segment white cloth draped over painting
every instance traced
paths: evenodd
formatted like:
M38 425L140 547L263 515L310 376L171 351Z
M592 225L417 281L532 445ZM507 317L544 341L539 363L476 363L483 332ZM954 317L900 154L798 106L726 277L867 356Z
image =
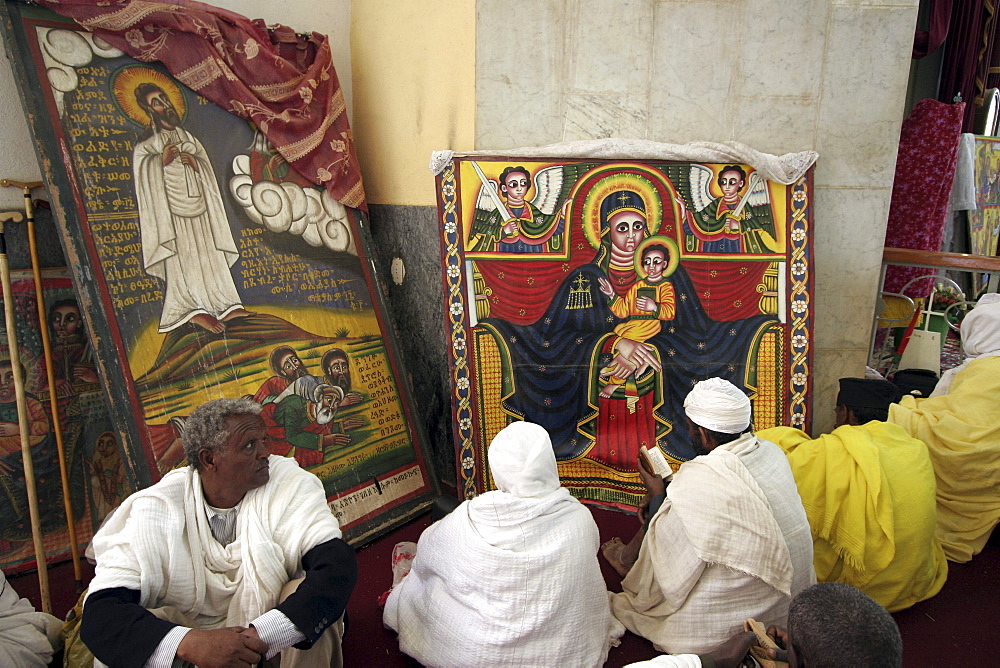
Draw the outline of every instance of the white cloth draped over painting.
M965 369L975 359L1000 356L1000 293L987 293L981 297L977 304L961 323L962 351L967 357L961 364L944 372L930 396L935 397L947 394L956 375Z
M36 611L28 600L19 597L2 572L0 572L0 665L21 667L48 666L56 649L60 642L61 621L52 615Z
M384 612L384 623L399 633L400 650L428 666L558 665L601 666L624 628L611 617L597 556L599 533L590 512L559 485L554 455L547 435L539 425L518 422L505 428L492 443L488 457L498 489L467 501L425 531L420 538L411 572L390 594Z
M189 466L169 472L158 484L132 495L118 508L93 539L98 566L89 592L122 586L140 592L140 605L147 608L161 607L165 601L206 628L239 625L243 626L276 605L281 588L290 580L302 576L302 556L317 544L341 537L339 526L326 503L319 478L300 469L293 459L270 456L270 482L247 493L239 508L236 540L224 547L212 536L199 474Z
M160 334L175 329L200 313L220 318L243 305L229 269L239 258L212 165L204 148L197 138L181 127L170 131L158 131L137 145L134 152L135 186L138 203L144 270L149 274L165 281L164 303L159 326ZM193 155L198 171L178 158L163 166L163 151L168 144L177 144L180 150Z
M766 179L787 185L795 183L817 161L818 153L810 150L778 156L761 152L738 142L691 142L687 144L673 144L637 139L606 138L557 143L539 147L516 148L488 151L474 151L457 153L460 157L481 155L488 156L502 155L512 158L588 158L634 160L664 160L707 163L734 163L750 165ZM453 150L433 151L428 168L437 176L456 154Z
M622 584L623 592L610 594L613 613L630 630L652 641L658 650L671 653L707 653L740 631L745 620L751 617L767 625L784 625L790 600L795 594L815 582L811 532L787 459L775 443L759 440L751 432L683 464L667 488L667 498L651 520L637 560Z

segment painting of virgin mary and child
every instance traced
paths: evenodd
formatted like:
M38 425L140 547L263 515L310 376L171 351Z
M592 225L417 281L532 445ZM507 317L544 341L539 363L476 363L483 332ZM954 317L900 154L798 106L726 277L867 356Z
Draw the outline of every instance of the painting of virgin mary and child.
M763 420L771 422L787 401L774 382L765 390L757 381L767 364L769 377L780 376L780 352L774 349L784 325L778 309L764 306L765 276L783 270L786 258L780 246L787 226L783 207L764 202L776 241L762 252L721 250L713 256L703 245L686 251L693 214L701 211L690 195L695 177L704 183L706 171L733 173L732 166L590 162L565 164L561 199L552 207L564 217L568 252L560 259L546 261L525 257L465 259L476 307L470 309L472 381L482 386L475 416L480 438L486 443L494 430L515 419L536 422L548 429L559 465L584 463L620 482L636 477L639 447L659 447L674 465L696 456L684 418L683 399L697 381L716 376L732 381L773 413ZM502 377L499 406L490 405L489 378L498 369ZM765 335L770 335L771 349L757 368ZM759 196L753 203L759 219L763 208ZM482 160L480 174L492 165ZM549 162L540 169L556 168Z

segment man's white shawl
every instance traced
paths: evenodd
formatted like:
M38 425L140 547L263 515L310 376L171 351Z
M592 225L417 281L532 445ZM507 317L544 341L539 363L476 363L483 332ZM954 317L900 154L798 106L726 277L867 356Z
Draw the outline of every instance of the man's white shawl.
M752 617L767 625L784 625L790 598L815 581L810 528L785 454L774 444L749 434L683 464L667 489L667 497L651 521L636 563L622 583L623 592L611 595L612 612L629 630L652 641L658 650L671 653L706 653L742 630L743 621Z
M502 430L491 444L488 455L492 474L499 489L466 502L422 533L410 574L390 593L384 612L384 623L399 633L400 650L428 666L601 666L611 645L625 630L611 616L598 561L599 535L591 513L560 486L554 455L547 433L540 426L519 421Z
M89 593L120 586L140 592L140 605L149 608L173 606L206 628L237 625L243 626L275 606L282 586L291 579L303 576L302 556L317 544L342 536L338 523L328 507L322 484L316 476L300 469L294 460L271 455L269 483L246 493L239 507L236 540L224 547L212 536L199 474L189 466L169 472L160 482L127 498L93 539L98 566Z
M36 611L27 599L20 598L7 581L4 574L0 571L0 665L23 667L48 666L57 647L60 643L59 637L62 625L59 619L49 614Z

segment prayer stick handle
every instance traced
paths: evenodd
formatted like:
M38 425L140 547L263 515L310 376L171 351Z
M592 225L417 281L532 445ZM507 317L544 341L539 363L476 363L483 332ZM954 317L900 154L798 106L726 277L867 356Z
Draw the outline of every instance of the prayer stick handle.
M41 187L45 184L40 181L33 181L29 182L10 179L0 179L0 187L12 187L24 189L32 189Z

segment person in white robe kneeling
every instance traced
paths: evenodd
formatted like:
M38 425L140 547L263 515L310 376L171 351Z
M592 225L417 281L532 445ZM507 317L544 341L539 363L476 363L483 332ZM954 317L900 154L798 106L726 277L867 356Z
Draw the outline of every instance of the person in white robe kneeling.
M555 457L548 434L540 425L515 421L493 439L488 452L490 470L498 488L465 502L421 534L410 572L389 594L383 616L385 625L399 633L400 650L427 666L600 666L625 629L612 618L597 555L600 539L592 514L560 485Z
M170 472L160 482L127 498L95 535L96 572L85 601L80 635L98 661L114 666L172 666L175 658L199 666L257 665L261 660L280 660L283 666L340 666L344 611L358 574L353 550L342 540L338 523L328 507L322 483L316 476L300 469L294 460L268 454L267 433L259 405L247 399L218 399L193 410L185 425L184 448L190 465Z
M50 614L36 611L29 601L20 597L7 580L4 574L0 571L0 666L43 667L49 665L59 644L62 621Z
M681 465L669 485L640 466L650 499L648 528L627 544L616 538L603 546L603 554L623 577L621 593L611 593L612 613L631 631L650 640L658 650L670 653L705 654L741 631L744 620L753 618L766 625L784 625L791 597L815 582L811 531L787 458L777 445L759 438L750 430L751 403L741 390L724 379L714 378L697 383L683 403L692 440L703 454Z

